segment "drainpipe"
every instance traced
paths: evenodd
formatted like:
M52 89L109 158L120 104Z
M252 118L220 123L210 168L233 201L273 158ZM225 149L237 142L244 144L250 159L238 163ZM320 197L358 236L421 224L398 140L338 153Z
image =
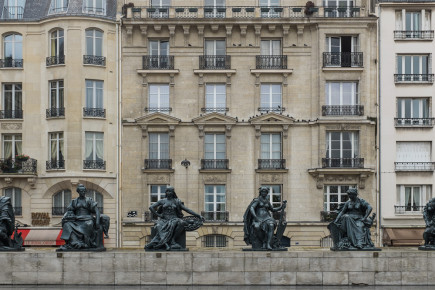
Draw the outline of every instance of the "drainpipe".
M122 156L121 155L121 140L122 138L121 121L120 117L121 113L121 91L122 87L121 80L121 68L120 45L122 37L120 26L122 19L117 19L116 22L116 85L117 115L117 142L116 146L117 150L117 180L116 210L117 214L116 215L117 222L116 223L116 246L117 248L121 247L122 243L122 236L120 232L121 226L121 200L122 202L121 195L122 191L121 186L122 182L121 181L122 174L121 173Z
M377 176L377 197L378 203L377 208L378 206L377 213L378 211L377 219L377 223L378 227L377 231L378 237L378 245L382 246L382 235L381 237L382 232L381 228L382 224L382 214L381 209L382 209L381 205L382 201L381 196L382 196L381 187L381 142L381 115L382 117L381 110L382 106L381 105L381 93L380 89L381 79L381 65L380 67L381 59L381 8L378 3L378 24L377 28L378 32L377 38L378 56L377 69L378 73L377 96L378 105L377 108L378 132L377 161L377 169L378 167Z

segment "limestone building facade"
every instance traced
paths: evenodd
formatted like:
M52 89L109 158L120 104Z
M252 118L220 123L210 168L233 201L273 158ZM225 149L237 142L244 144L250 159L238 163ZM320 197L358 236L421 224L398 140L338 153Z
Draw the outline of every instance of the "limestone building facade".
M90 1L72 0L1 0L0 32L2 41L0 67L1 93L0 129L1 139L0 185L1 194L12 197L17 221L25 229L32 231L41 230L45 233L26 238L25 245L53 245L60 230L62 216L71 199L78 196L75 190L77 184L82 183L88 188L88 195L98 202L100 210L111 217L110 239L104 241L107 247L116 247L117 141L116 31L115 18L117 6L115 0L94 0Z

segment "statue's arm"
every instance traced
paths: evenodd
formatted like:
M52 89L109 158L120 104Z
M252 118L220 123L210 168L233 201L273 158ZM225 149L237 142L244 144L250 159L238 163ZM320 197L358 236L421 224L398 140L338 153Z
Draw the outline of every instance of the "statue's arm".
M424 208L423 212L423 216L426 226L429 227L430 225L430 220L428 215L427 206L427 204Z
M99 206L95 206L96 223L96 227L99 228L100 226L100 213L98 207Z
M346 202L343 208L337 216L337 217L334 222L338 222L343 214L346 212L347 212L348 206L347 202Z
M272 211L271 209L272 212L276 212L282 210L283 210L287 207L286 206L287 201L285 199L282 204L281 205L281 206L274 208L273 208L271 204Z
M366 205L366 209L365 216L364 215L363 220L366 220L370 214L372 210L372 206L366 202L365 201Z
M157 213L156 208L161 205L163 204L162 200L160 200L150 206L149 209L153 214L159 217L162 217L162 214Z
M258 221L258 219L255 212L255 208L257 207L258 203L258 201L254 201L251 205L250 208L250 212L255 221Z

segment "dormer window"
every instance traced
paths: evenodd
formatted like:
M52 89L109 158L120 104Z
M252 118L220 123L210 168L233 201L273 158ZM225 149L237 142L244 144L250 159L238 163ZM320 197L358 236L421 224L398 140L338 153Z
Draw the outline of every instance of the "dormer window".
M49 13L50 14L64 13L67 12L68 6L68 0L52 0L51 3Z
M25 4L25 0L5 0L4 5L2 13L2 18L5 19L22 19L23 17Z
M84 0L83 3L83 12L89 14L105 15L106 13L106 0Z

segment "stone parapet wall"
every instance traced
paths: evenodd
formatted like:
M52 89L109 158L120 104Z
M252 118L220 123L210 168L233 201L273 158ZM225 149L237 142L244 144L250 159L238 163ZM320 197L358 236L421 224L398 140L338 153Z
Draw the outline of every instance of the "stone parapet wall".
M415 249L404 250L386 249L381 252L333 252L326 250L300 251L293 248L286 252L201 251L179 252L146 252L138 250L111 250L101 253L57 253L53 251L29 249L25 252L14 253L0 252L0 265L7 265L0 272L0 285L18 284L111 285L352 285L356 284L379 285L435 285L435 252L420 252Z

